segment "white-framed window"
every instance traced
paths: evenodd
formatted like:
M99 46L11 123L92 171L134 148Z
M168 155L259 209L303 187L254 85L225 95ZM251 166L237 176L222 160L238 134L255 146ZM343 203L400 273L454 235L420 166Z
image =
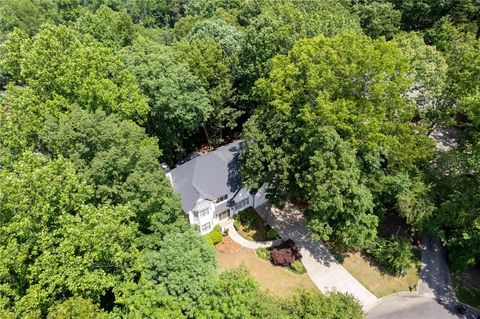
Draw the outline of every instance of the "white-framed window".
M228 194L226 194L216 199L215 203L220 203L226 200L227 200L228 196Z
M204 217L208 215L209 214L209 210L208 209L204 209L206 210L203 210L198 213L199 217Z
M242 200L235 205L234 206L234 210L238 211L239 210L249 205L249 198L245 198L247 199Z
M202 225L201 226L201 232L203 233L209 231L211 227L211 223L209 222L206 223Z

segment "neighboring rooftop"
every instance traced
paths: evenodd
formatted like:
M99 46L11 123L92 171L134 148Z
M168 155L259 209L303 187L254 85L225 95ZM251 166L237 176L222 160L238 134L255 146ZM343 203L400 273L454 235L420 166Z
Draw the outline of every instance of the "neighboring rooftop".
M182 207L187 212L191 210L199 199L207 199L214 200L222 196L227 194L231 195L236 193L241 187L240 177L238 171L238 156L241 150L242 145L242 141L239 140L220 147L213 151L203 155L199 155L180 165L170 171L173 187L175 191L181 194Z

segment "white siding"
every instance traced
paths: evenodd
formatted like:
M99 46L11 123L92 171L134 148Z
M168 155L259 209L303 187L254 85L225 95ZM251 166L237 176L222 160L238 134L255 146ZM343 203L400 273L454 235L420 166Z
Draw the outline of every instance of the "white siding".
M265 182L257 192L254 197L254 204L253 204L255 208L267 202L266 195L267 184Z

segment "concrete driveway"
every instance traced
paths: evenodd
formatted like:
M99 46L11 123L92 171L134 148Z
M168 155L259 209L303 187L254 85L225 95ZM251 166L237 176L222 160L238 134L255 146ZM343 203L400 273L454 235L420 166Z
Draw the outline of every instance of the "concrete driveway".
M379 299L357 281L329 252L322 242L313 240L311 232L306 226L303 214L295 208L292 204L288 203L284 209L278 209L267 204L257 207L256 210L265 221L276 230L282 239L292 239L301 251L303 263L310 277L317 287L323 292L336 291L353 295L362 305L364 309L376 302Z

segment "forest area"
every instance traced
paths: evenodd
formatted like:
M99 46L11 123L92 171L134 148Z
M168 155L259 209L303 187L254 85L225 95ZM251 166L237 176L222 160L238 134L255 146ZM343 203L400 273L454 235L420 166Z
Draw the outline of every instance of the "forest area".
M214 148L240 138L244 140L240 172L244 186L255 189L268 182L268 200L279 207L288 199L303 207L312 234L342 251L363 251L395 273L401 273L414 257L413 238L436 233L445 245L452 273L480 266L480 111L480 4L475 0L86 0L1 0L0 9L0 318L362 318L362 308L351 295L300 291L287 300L262 291L245 268L218 274L215 251L186 220L179 198L164 175L161 164L173 166L199 147ZM455 136L453 146L441 150L433 136L449 131ZM388 232L392 220L400 227Z

